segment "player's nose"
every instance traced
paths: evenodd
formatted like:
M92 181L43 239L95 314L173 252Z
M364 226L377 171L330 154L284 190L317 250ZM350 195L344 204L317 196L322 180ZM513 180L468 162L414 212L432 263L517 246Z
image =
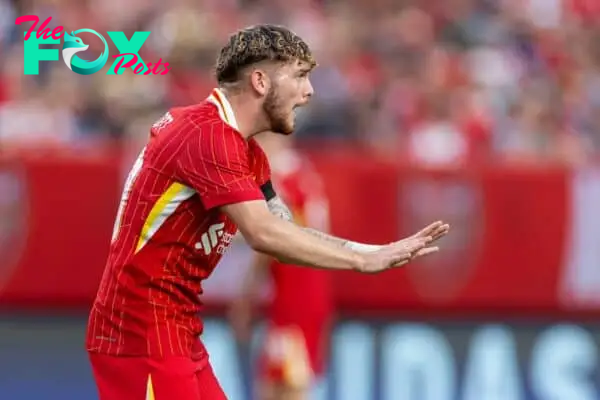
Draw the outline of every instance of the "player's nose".
M307 85L305 93L305 97L307 101L312 97L314 93L314 89L310 80L307 80Z

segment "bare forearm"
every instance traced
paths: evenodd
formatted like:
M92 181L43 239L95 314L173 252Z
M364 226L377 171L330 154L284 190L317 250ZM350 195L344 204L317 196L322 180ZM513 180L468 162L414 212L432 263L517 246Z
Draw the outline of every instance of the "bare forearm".
M315 229L306 227L302 227L301 229L306 232L320 239L338 246L347 248L354 251L361 253L375 251L381 248L381 246L375 245L364 244L355 242L345 239L328 234Z
M348 269L361 269L362 258L359 253L344 246L344 240L327 235L331 239L323 240L320 232L314 230L308 231L288 221L282 220L275 223L266 223L259 240L252 245L255 249L271 255L288 263L320 268L341 270Z
M333 236L317 230L312 228L305 227L301 227L302 230L316 237L340 247L344 247L349 241L345 239Z
M299 227L304 231L324 241L335 245L339 247L343 247L361 253L369 252L379 250L382 246L364 244L350 241L342 238L336 237L315 229L307 227ZM287 206L279 197L275 197L268 202L268 207L272 214L287 221L293 222L293 217L291 212Z

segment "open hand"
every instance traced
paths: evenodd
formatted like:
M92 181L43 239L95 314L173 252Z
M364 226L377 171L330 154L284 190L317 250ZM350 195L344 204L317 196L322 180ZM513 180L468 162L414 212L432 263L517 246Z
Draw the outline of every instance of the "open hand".
M399 242L421 238L431 238L427 245L413 253L412 257L409 259L393 265L392 267L399 267L404 265L416 258L428 255L439 251L439 247L429 245L433 242L438 240L447 234L450 228L449 224L444 223L441 221L436 221L410 237Z
M414 238L427 237L431 237L433 242L446 235L449 231L450 227L449 224L444 223L441 221L436 221L410 237L408 239Z
M436 221L415 234L405 239L383 246L380 250L370 253L364 254L364 263L360 270L361 272L370 273L376 273L390 268L403 266L417 257L420 257L440 251L437 246L431 246L431 243L446 235L449 231L449 225L440 221Z

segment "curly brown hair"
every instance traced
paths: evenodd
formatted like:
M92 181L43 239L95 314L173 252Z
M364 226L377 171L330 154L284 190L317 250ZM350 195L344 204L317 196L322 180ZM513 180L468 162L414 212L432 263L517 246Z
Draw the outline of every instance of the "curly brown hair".
M246 67L263 61L288 62L295 60L306 62L314 69L316 63L310 49L303 39L288 29L282 26L266 24L262 24L245 28L231 35L228 42L221 50L217 59L216 70L216 78L219 84L234 83L240 80L240 74Z

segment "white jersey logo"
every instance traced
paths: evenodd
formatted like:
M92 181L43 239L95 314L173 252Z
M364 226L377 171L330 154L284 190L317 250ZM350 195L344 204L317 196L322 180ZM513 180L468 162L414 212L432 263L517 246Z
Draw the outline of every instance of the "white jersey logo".
M210 226L207 232L204 233L201 237L201 241L196 243L195 246L196 250L203 250L205 255L210 255L215 248L218 254L223 254L231 242L234 235L224 232L224 223L218 223Z
M174 119L170 112L167 112L158 120L152 125L152 128L156 130L157 132L159 131L167 125L174 121Z

